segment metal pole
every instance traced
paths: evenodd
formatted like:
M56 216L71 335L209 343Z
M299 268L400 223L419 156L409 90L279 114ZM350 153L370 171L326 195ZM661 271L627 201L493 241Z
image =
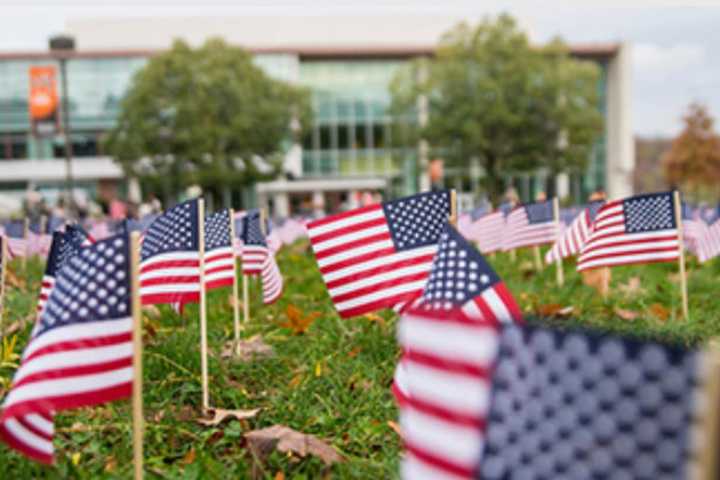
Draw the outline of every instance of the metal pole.
M72 218L76 217L76 212L74 198L74 182L72 170L72 164L73 150L71 136L71 130L69 116L69 97L67 77L67 68L66 66L67 60L63 55L59 58L61 73L61 78L63 94L62 102L63 118L63 130L65 145L64 151L65 155L66 185L66 195L68 216Z

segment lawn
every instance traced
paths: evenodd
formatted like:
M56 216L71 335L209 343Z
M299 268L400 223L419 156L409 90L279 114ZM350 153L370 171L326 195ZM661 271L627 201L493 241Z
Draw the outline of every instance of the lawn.
M311 478L396 478L401 450L399 438L391 425L398 415L389 389L398 352L394 337L396 317L390 312L344 321L335 315L307 244L302 242L283 249L278 259L285 278L285 294L275 306L262 307L259 285L251 285L251 320L242 332L245 339L258 334L275 350L273 356L245 363L221 358L222 345L233 336L229 288L212 292L209 297L210 393L211 405L227 409L261 409L255 418L207 426L198 423L200 394L197 308L190 305L182 318L164 306L146 317L144 392L146 426L145 453L147 478ZM533 272L530 252L522 252L514 262L501 253L490 259L530 319L561 325L584 325L635 335L692 344L715 335L720 329L720 302L714 285L720 269L716 261L703 266L689 260L690 319L686 322L677 316L681 306L674 263L614 269L612 291L607 300L582 283L571 260L564 264L566 283L561 289L555 285L554 266L538 273ZM40 466L0 445L0 478L131 478L132 470L131 428L129 402L119 402L103 407L64 413L56 417L56 467ZM320 459L276 452L261 461L253 457L242 434L279 423L320 438L335 447L346 461L327 467ZM9 288L5 328L32 317L42 269L40 262L30 261L25 275L19 261L11 265L20 282ZM8 388L18 356L28 338L30 321L4 339L0 369L1 388ZM291 304L307 315L320 312L314 321L302 335L287 326L286 308Z

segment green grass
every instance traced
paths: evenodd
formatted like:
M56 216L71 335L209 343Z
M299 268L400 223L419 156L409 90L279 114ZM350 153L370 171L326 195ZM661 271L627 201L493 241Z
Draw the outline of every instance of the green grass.
M146 426L145 451L147 478L251 478L253 461L242 435L247 431L280 423L325 440L338 449L347 461L328 468L320 460L274 453L263 464L258 477L271 479L281 470L287 478L396 478L400 455L400 440L386 422L396 420L397 413L389 389L398 351L394 338L396 319L392 312L383 312L384 323L361 318L342 322L335 314L310 252L303 243L284 249L279 258L286 285L285 294L275 306L261 307L259 286L251 285L251 320L242 335L260 334L275 349L275 357L243 364L219 359L222 343L232 338L232 313L226 288L209 295L210 394L212 406L229 409L262 408L256 419L233 421L211 429L195 422L199 412L200 382L199 338L196 306L189 306L183 319L162 306L162 318L150 322L156 333L148 338L145 347L144 393ZM690 321L673 317L663 320L649 313L651 304L661 303L674 313L680 306L679 290L669 277L678 269L674 263L614 269L613 287L626 283L632 276L640 277L642 292L626 295L616 287L606 300L582 283L572 261L565 264L566 286L556 288L554 266L536 274L529 268L532 255L524 251L513 264L504 254L490 259L529 317L542 305L574 306L576 317L541 321L567 326L589 326L643 337L662 338L689 345L716 335L720 329L720 298L714 293L720 267L716 262L703 266L689 262ZM118 402L101 407L61 413L56 419L56 467L43 467L0 445L0 478L131 478L132 470L131 428L129 402ZM24 287L9 289L5 326L30 315L34 309L42 265L30 261ZM321 315L303 336L278 325L285 320L285 308L290 302L306 312L319 311ZM14 371L13 361L5 351L0 376L6 387ZM616 307L640 312L643 317L629 322L614 315ZM20 332L13 353L20 354L29 334L29 325ZM11 266L18 275L23 271L19 262Z

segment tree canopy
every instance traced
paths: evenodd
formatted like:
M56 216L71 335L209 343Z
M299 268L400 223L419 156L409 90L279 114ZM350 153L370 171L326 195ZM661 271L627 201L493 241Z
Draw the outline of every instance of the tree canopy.
M594 63L571 58L567 47L557 39L544 46L531 45L527 36L507 14L495 18L487 18L474 27L462 23L443 36L434 57L417 61L396 76L392 84L393 100L392 111L397 120L405 122L398 128L397 138L408 147L423 138L431 144L431 154L444 158L449 165L463 167L473 158L477 158L483 167L485 187L495 199L503 189L502 175L546 168L549 172L580 171L587 165L593 145L601 132L602 124L598 95L599 69ZM422 112L417 99L427 103L427 122L416 121Z
M674 139L668 152L663 156L662 161L664 171L667 181L671 184L693 194L699 200L707 196L716 198L720 190L720 137L714 130L714 121L705 106L693 102L689 107L688 112L684 119L685 126L682 132Z
M128 174L138 176L148 187L161 189L167 195L174 195L189 185L198 184L207 192L217 194L278 175L283 155L293 137L301 135L301 126L309 124L311 112L308 92L269 77L253 63L251 55L241 48L229 45L218 39L211 39L195 50L182 41L176 41L170 50L154 57L135 75L130 89L122 101L118 122L106 137L106 147Z

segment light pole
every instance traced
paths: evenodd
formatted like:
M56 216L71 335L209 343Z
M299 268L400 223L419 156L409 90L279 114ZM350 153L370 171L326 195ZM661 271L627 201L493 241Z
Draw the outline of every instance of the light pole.
M74 217L76 213L75 209L74 194L74 180L72 170L72 163L73 151L71 137L71 131L69 115L69 97L67 77L67 59L73 55L75 48L75 41L73 37L66 35L57 35L50 38L49 43L49 48L54 57L58 60L60 67L62 90L62 124L64 139L65 167L66 175L66 193L67 209L69 216Z

